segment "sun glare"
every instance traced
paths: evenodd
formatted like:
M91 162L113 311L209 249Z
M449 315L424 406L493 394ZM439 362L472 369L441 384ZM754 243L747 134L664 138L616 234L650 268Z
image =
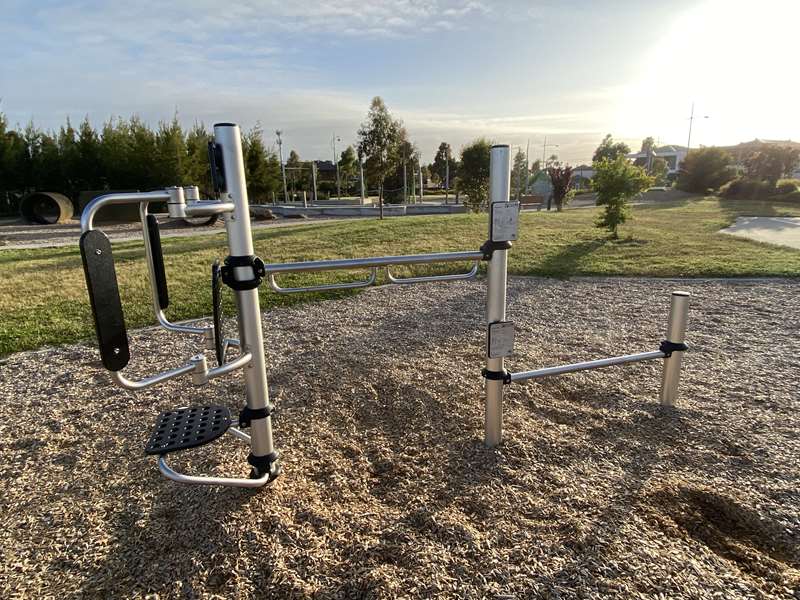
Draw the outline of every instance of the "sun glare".
M654 32L652 46L641 55L639 78L626 91L618 107L615 130L623 137L656 136L664 143L686 143L690 107L695 102L695 119L691 146L735 143L756 137L800 139L800 80L796 73L798 24L800 20L800 0L768 0L757 2L749 0L710 0L680 15L661 32Z

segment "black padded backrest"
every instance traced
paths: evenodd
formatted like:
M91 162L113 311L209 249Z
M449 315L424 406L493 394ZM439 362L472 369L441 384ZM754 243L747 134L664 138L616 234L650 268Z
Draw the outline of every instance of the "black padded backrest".
M84 266L84 270L103 366L112 371L119 371L128 364L130 357L127 335L110 242L104 233L98 230L90 230L82 235L79 243Z
M147 215L147 222L148 236L150 244L155 278L155 283L159 304L162 309L166 309L169 304L169 298L159 229L157 220L154 215Z

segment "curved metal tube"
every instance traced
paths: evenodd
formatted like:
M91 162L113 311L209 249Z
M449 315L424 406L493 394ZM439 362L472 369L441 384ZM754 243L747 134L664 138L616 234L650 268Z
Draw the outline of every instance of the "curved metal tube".
M477 274L479 266L477 261L470 271L465 273L443 275L425 276L401 278L394 277L391 273L390 266L386 266L386 274L389 281L393 284L409 284L442 281L466 280L474 278Z
M251 488L256 488L264 486L269 481L271 474L267 473L257 479L214 477L185 475L174 470L167 465L164 454L158 458L158 467L161 473L169 479L179 483L193 485L219 485L232 487Z
M206 375L208 380L221 376L245 366L252 360L252 355L250 352L243 354L232 361L227 362L220 366L209 370Z
M328 284L294 288L284 288L279 286L276 281L274 273L269 273L269 279L270 287L275 291L279 293L287 293L310 292L360 288L371 286L376 281L377 273L377 268L372 266L369 277L365 280L352 282Z
M152 249L149 236L147 233L147 221L149 200L140 203L139 211L142 228L146 262L148 270L154 312L159 325L170 331L199 335L203 335L208 328L176 324L169 321L164 313L159 301L158 294L155 288L155 273L152 256Z
M96 213L105 206L116 204L126 204L156 201L169 201L169 195L166 191L160 190L161 191L130 193L108 194L94 198L85 208L81 216L81 234L93 229L93 220Z
M195 365L188 364L183 366L156 374L152 376L139 380L129 380L118 371L111 371L112 379L119 385L124 388L132 390L138 390L150 387L168 380L191 372L195 369Z

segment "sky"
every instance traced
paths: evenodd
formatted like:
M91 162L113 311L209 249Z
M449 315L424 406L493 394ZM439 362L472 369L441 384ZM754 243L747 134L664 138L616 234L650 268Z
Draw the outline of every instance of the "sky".
M637 148L646 135L664 144L686 144L692 103L695 107L691 146L733 144L755 138L800 140L800 67L796 47L800 0L672 0L660 3L625 0L250 0L163 0L107 1L0 0L0 109L13 124L33 121L44 129L57 128L68 118L100 124L112 117L136 114L153 125L176 114L182 123L234 121L246 129L261 124L267 144L274 144L274 130L282 129L285 149L296 149L303 159L331 158L333 136L340 138L337 149L353 142L373 96L380 95L394 115L402 120L427 163L442 140L459 149L477 136L530 149L531 160L552 153L571 165L590 161L593 150L607 132Z

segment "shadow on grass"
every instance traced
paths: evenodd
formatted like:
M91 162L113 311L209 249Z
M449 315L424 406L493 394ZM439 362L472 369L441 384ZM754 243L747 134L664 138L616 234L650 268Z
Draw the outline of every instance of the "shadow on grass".
M563 247L556 253L544 258L539 268L539 274L561 278L567 278L575 275L581 273L581 264L586 257L602 247L610 241L607 237L593 240L573 243Z

